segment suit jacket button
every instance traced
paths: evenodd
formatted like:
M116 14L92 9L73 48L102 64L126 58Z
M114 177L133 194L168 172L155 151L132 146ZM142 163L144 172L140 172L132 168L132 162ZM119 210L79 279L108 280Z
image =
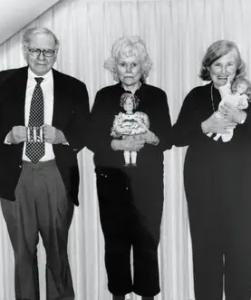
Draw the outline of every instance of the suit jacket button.
M22 167L22 165L19 165L20 170Z

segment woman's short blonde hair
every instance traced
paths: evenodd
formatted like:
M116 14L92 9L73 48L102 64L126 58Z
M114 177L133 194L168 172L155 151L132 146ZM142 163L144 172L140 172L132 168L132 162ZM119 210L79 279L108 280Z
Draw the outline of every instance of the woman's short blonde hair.
M214 42L207 50L202 61L202 64L199 77L204 80L209 81L211 80L210 73L208 69L212 64L213 63L218 59L232 51L236 52L237 66L236 77L245 75L245 64L242 59L239 50L237 46L234 42L226 40L221 40Z
M126 57L135 56L139 56L141 60L143 72L142 73L141 79L143 82L147 78L152 67L152 62L147 52L146 47L144 42L140 37L136 36L129 36L125 37L122 37L115 41L112 47L111 52L111 56L107 59L106 60L104 64L104 68L105 68L111 72L115 81L119 81L119 79L117 71L117 67L118 59L120 55L125 55Z

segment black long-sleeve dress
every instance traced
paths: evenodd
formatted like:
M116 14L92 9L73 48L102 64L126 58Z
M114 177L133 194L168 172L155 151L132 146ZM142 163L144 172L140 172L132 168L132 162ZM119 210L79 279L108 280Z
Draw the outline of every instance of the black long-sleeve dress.
M173 141L176 146L188 146L184 167L184 181L188 207L193 250L194 278L196 300L222 300L223 284L223 274L225 274L225 286L226 300L235 300L239 299L246 300L250 299L251 269L251 115L251 105L246 109L247 115L245 123L234 128L234 136L230 141L225 143L220 139L216 141L202 132L201 123L211 116L221 100L219 92L211 83L207 85L194 88L185 99L176 123L173 127Z
M157 252L160 233L160 225L163 203L163 151L171 148L170 130L171 126L166 94L160 89L143 83L135 94L140 100L137 110L147 114L150 122L150 130L156 134L161 142L156 146L147 144L137 153L137 167L125 168L123 151L114 151L111 147L112 136L111 131L114 119L123 109L120 105L120 97L125 91L119 82L118 84L104 88L97 93L91 115L88 146L94 153L94 161L96 169L98 197L99 201L101 223L105 239L105 260L108 277L108 288L114 295L123 295L133 291L142 296L155 296L159 291L159 282ZM133 246L134 264L134 282L132 283L130 268L130 250Z

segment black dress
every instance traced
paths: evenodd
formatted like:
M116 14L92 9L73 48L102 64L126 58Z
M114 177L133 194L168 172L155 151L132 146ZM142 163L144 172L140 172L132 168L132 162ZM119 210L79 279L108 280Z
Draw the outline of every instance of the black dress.
M115 115L124 110L120 105L120 97L125 91L119 82L118 84L104 88L97 93L91 115L88 143L87 147L94 152L94 161L96 169L98 194L101 224L105 240L105 261L108 278L108 287L111 293L117 295L124 295L133 291L142 296L155 296L159 291L159 280L157 250L160 236L160 226L163 203L163 151L171 148L170 139L171 125L166 95L161 89L143 83L135 94L140 100L137 110L147 114L150 121L150 130L158 136L160 143L156 146L145 144L144 148L139 151L137 157L137 166L129 168L124 167L124 160L123 151L114 151L111 147L112 136L111 131ZM130 267L130 252L133 247L134 271L134 282L132 283Z
M249 300L251 283L251 120L250 116L251 106L246 110L247 118L244 124L238 125L234 130L234 135L230 141L225 143L220 138L217 142L202 132L201 123L211 116L215 108L216 110L221 99L218 91L211 83L205 86L194 88L185 99L177 121L173 128L173 138L175 146L188 146L184 168L184 181L189 213L190 226L193 250L194 278L196 300L222 300L223 286L225 286L226 300Z

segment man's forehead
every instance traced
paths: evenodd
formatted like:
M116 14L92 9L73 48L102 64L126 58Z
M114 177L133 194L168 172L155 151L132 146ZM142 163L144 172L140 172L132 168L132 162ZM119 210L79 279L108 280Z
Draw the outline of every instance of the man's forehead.
M49 44L55 46L55 42L54 38L51 34L45 33L37 33L35 34L30 37L30 44Z

